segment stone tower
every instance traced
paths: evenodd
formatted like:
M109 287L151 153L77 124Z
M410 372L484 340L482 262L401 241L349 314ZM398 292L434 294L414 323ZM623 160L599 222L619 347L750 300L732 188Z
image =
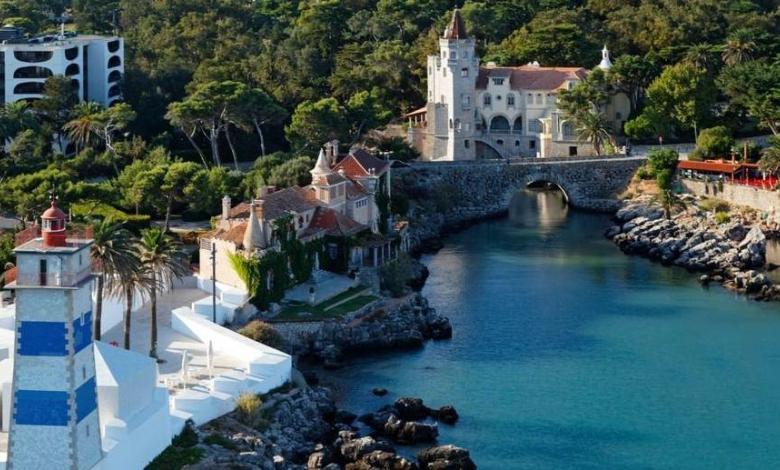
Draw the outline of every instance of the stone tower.
M475 51L475 40L469 37L459 9L455 9L451 21L439 43L440 51L439 56L428 56L428 98L427 111L429 131L433 138L432 158L454 160L473 159L475 155L475 142L471 139L476 130L475 121L475 98L476 83L479 73L479 60Z
M53 199L50 207L42 216L41 237L33 239L16 248L17 266L17 281L8 287L16 290L16 311L15 326L17 335L13 369L13 410L10 424L7 469L37 470L49 468L70 469L90 469L102 458L92 337L92 282L90 248L93 240L68 238L65 215L57 206L57 201Z

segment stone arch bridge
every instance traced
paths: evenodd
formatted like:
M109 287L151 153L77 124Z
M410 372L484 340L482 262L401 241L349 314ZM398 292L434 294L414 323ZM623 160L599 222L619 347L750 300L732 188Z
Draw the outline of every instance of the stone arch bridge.
M550 183L560 188L571 207L597 211L614 211L618 205L617 196L626 189L637 169L645 163L646 157L614 156L500 160L484 160L457 162L414 162L407 167L394 170L394 185L410 193L413 198L422 199L426 196L437 202L438 210L445 215L460 214L454 218L466 220L500 214L506 211L513 196L517 191L534 183Z

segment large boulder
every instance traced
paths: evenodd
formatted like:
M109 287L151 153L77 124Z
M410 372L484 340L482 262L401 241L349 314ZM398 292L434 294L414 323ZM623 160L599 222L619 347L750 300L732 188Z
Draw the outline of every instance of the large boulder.
M339 451L344 459L350 462L355 462L359 460L364 456L372 452L377 451L394 452L394 449L389 444L375 440L373 437L367 436L366 437L358 438L345 441L341 445Z
M470 457L469 451L465 449L451 445L445 445L422 450L417 455L421 470L476 470L477 467Z
M423 400L419 398L403 397L396 400L393 405L397 415L403 420L416 420L423 419L431 415L431 410L425 406Z
M411 444L435 442L438 437L438 427L434 424L430 424L413 421L405 421L400 419L394 415L390 415L385 424L383 430L384 434L392 439L396 442L403 444Z
M439 421L450 425L454 424L459 420L459 416L455 408L451 405L446 405L437 410L432 413L434 417Z

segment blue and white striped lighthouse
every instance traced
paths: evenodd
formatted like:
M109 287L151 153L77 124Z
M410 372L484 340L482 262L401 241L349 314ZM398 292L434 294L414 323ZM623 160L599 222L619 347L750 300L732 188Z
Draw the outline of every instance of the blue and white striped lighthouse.
M7 468L28 470L55 469L90 469L102 458L95 374L95 363L92 339L92 282L90 248L93 242L86 237L69 239L66 227L66 216L57 206L57 201L53 198L51 206L41 217L41 235L17 247L17 281L8 287L16 290L16 342L13 373L13 407L9 435Z

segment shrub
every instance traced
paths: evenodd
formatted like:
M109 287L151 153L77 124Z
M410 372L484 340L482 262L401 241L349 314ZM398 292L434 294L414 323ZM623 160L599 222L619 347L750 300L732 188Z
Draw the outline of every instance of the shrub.
M263 419L261 407L262 407L262 400L257 394L245 393L240 394L236 400L236 407L235 411L237 419L244 424L251 427L255 427L262 423Z
M146 470L179 470L185 466L197 464L203 458L203 450L196 447L184 448L184 449L173 446L169 446L146 467Z
M654 179L654 176L651 168L647 164L642 166L637 170L636 177L640 179L641 180L650 180Z
M728 155L734 145L734 141L728 128L724 126L717 126L711 128L705 129L701 131L697 139L697 148L701 150L707 157L715 157Z
M253 340L274 348L278 349L283 347L285 342L283 336L270 324L257 320L253 320L238 331L238 333Z
M692 161L703 161L707 156L706 152L702 149L700 147L696 147L693 151L688 154L688 159Z
M401 254L397 259L382 266L380 270L380 276L381 288L390 292L395 297L399 297L403 296L409 283L415 276L414 267L412 258L405 254Z
M111 218L118 222L125 222L125 227L129 230L137 232L150 227L151 219L150 215L142 215L128 214L108 204L98 201L84 201L71 204L70 208L74 216L85 219L97 218L102 219Z
M673 171L676 169L679 159L679 155L676 151L669 149L652 149L648 155L648 165L654 177L657 177L658 173L664 170L669 170Z
M731 208L728 202L720 199L714 198L709 198L703 200L699 202L699 207L703 210L711 212L720 213L728 212Z
M187 420L183 429L180 434L173 438L172 445L185 448L194 446L198 444L198 437L196 432L194 428L194 424L192 420Z
M220 434L212 433L204 438L203 443L210 445L218 445L226 449L231 450L237 450L238 446L231 440Z
M730 217L728 213L724 212L716 212L715 216L715 220L717 224L722 224L726 223L730 221Z

